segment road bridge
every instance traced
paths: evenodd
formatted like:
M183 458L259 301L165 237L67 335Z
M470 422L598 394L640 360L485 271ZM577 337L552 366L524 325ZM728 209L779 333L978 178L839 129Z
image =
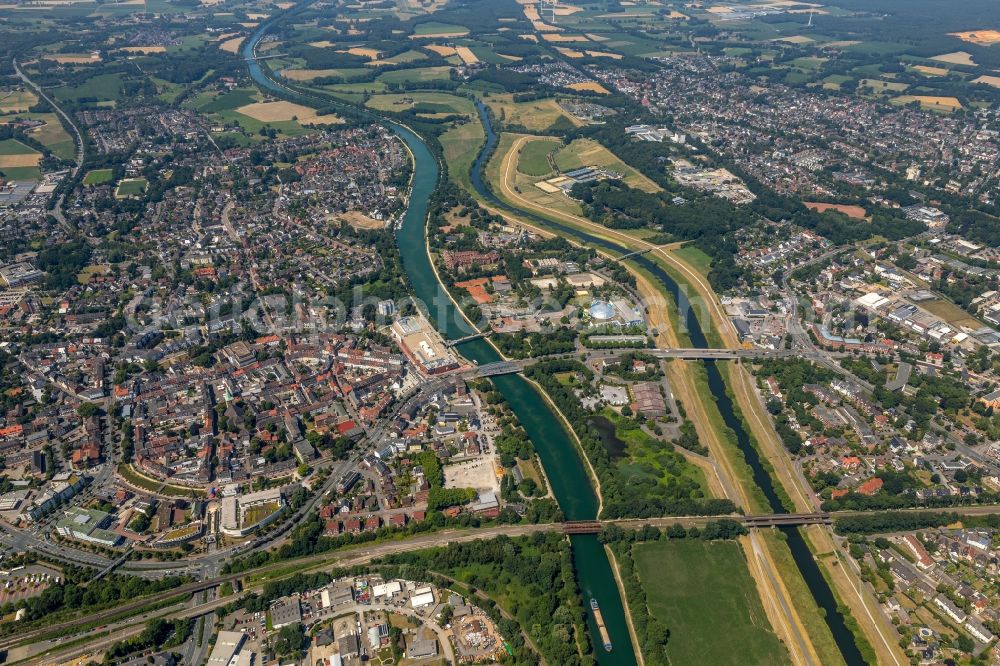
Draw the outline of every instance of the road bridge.
M729 360L771 358L787 358L791 357L812 358L812 354L800 350L772 349L736 349L668 348L660 349L635 347L610 350L593 350L582 353L588 359L612 359L629 352L639 352L655 358L688 360ZM468 373L480 377L485 377L516 373L536 363L549 360L579 358L580 354L568 354L564 353L510 361L505 361L481 365Z

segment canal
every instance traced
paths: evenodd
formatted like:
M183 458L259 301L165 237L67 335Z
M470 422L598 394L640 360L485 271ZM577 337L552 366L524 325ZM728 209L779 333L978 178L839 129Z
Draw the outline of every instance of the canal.
M491 378L523 425L539 455L554 494L567 520L583 520L597 518L599 501L573 438L534 386L518 374ZM414 296L420 301L443 336L452 340L473 332L438 280L427 250L425 233L429 199L438 184L439 170L436 160L420 137L401 124L385 122L413 152L414 168L410 200L397 236L397 244ZM606 552L594 535L572 535L571 540L574 566L585 606L593 596L598 601L615 650L608 654L601 649L591 613L587 614L595 657L602 666L634 666L636 662L628 632L624 611ZM851 666L865 664L830 590L797 527L784 530L795 562L821 609L846 662ZM738 444L753 472L754 479L775 512L785 512L771 480L735 411L716 363L706 362L709 386L727 425L736 433ZM294 96L299 101L344 106L337 99L290 89L271 80L254 58L256 45L276 22L312 4L307 0L289 13L282 13L265 22L245 41L242 51L253 79L261 86L283 96ZM642 254L631 259L656 278L672 294L686 321L693 346L708 347L697 317L677 283L660 266ZM479 102L478 109L487 137L470 173L473 188L495 206L510 209L489 191L480 175L498 140L485 107ZM630 251L602 238L519 211L511 211L583 243L621 255ZM478 338L456 348L466 358L483 365L501 359L490 343Z
M865 662L833 593L812 555L799 528L782 527L783 532L794 560L812 595L823 612L824 618L845 661L850 666L863 666ZM725 423L735 433L738 446L751 469L754 482L762 491L771 510L775 513L787 512L777 493L773 482L736 411L716 361L704 361L709 387ZM620 256L632 253L629 249L576 228L513 209L498 199L486 185L482 178L485 166L495 148L498 138L485 105L478 101L477 106L482 124L486 130L486 142L473 167L470 180L478 193L494 205L592 247L599 248ZM629 259L661 283L662 287L672 295L687 329L692 345L699 348L709 348L708 343L700 322L685 293L674 279L658 264L645 255L635 255Z
M569 521L597 518L599 502L583 462L570 433L563 428L556 413L552 411L534 385L519 375L503 375L491 379L521 422L537 451L560 508ZM407 127L380 119L406 143L413 155L414 167L409 203L397 235L397 243L412 292L445 338L460 338L474 331L451 300L438 279L427 251L425 231L429 200L438 183L439 165L421 138ZM609 654L599 644L598 632L591 613L587 614L594 654L601 666L635 666L636 662L619 593L606 552L595 535L572 535L571 540L574 566L584 605L589 608L589 599L597 599L614 648ZM275 23L269 21L258 28L247 40L242 50L251 75L259 85L283 96L292 96L306 104L310 101L333 105L339 101L288 89L273 81L253 58L256 44ZM481 364L502 360L489 342L478 339L458 345L457 350L466 358ZM486 156L480 155L478 165Z

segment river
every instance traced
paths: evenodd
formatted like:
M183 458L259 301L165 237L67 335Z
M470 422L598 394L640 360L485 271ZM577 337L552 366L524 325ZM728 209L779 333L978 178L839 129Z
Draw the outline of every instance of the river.
M539 455L554 494L567 520L583 520L597 518L599 503L583 461L572 438L532 384L517 374L491 378L523 425ZM402 125L384 121L408 146L414 157L414 170L410 200L396 239L414 296L427 307L428 314L445 338L456 339L473 332L438 280L426 248L426 223L429 199L437 185L439 173L438 163L420 137ZM601 666L633 666L637 664L616 582L604 548L593 535L572 535L571 542L575 570L585 606L591 597L598 599L614 649L610 654L602 650L592 615L587 614L594 654ZM834 637L849 666L864 663L830 590L797 528L786 530L792 554L810 589L825 614ZM706 362L709 384L727 424L735 431L740 446L774 512L784 511L771 481L732 406L719 370L713 362ZM288 16L286 12L265 22L247 39L242 49L250 73L257 84L283 96L343 106L342 102L330 97L293 91L272 81L254 59L256 44L277 21ZM697 318L675 281L657 264L640 254L632 259L660 281L672 293L686 318L692 343L703 348L708 346ZM478 193L499 207L509 208L494 197L481 179L482 170L498 140L484 106L478 106L487 139L472 167L471 180ZM540 219L517 210L518 215L529 218L564 235L617 254L629 253L625 248L567 226ZM489 343L479 338L456 347L464 357L483 365L501 359ZM291 12L304 8L305 2Z
M561 426L558 418L532 384L519 375L503 375L491 379L521 422L539 454L554 495L567 519L582 520L597 518L599 502L581 458L569 433ZM397 236L397 242L405 270L415 297L426 306L427 312L444 337L451 339L463 337L474 331L449 298L433 269L426 247L425 230L429 199L438 182L439 170L437 162L421 138L405 126L383 121L406 143L413 155L414 167L410 200ZM603 547L594 535L573 535L571 541L575 571L585 607L593 597L598 600L614 649L609 654L600 647L598 633L591 614L587 614L594 654L601 666L635 666L637 662L631 645L624 611L610 564ZM465 358L484 364L501 360L495 349L486 341L479 339L461 344L457 349ZM268 77L255 60L247 63L251 75L259 85L283 96L312 97L279 86ZM274 23L268 22L259 27L247 40L242 51L246 58L253 58L256 44ZM323 100L317 95L314 100L337 105L337 100Z
M793 558L818 606L823 610L825 620L844 659L848 666L863 666L865 662L828 583L822 574L799 529L795 527L780 528L785 535ZM736 435L738 445L752 471L755 484L761 488L771 510L776 513L787 512L776 492L772 478L767 471L742 422L737 416L716 361L704 361L709 386L725 423ZM644 255L634 255L629 259L651 275L671 294L686 325L692 346L702 348L710 347L695 311L686 295L676 282L661 266ZM486 129L486 144L472 167L471 182L478 193L496 206L508 210L512 210L492 193L482 179L483 170L498 140L485 105L477 103L481 121ZM589 246L603 249L620 256L633 253L630 249L572 227L520 211L511 211L544 227L557 230L560 235L571 237Z

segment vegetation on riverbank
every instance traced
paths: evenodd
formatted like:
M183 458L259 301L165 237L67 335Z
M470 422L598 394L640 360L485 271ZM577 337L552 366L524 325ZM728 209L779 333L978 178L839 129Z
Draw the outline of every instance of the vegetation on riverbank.
M736 512L735 504L725 499L705 499L699 486L682 483L667 467L672 467L676 471L689 463L683 460L655 461L632 472L645 470L646 474L627 474L628 469L613 458L600 433L590 420L594 414L583 406L571 387L559 381L556 373L573 372L588 380L593 375L588 368L577 360L554 360L537 364L526 370L526 376L541 386L572 425L599 480L602 494L604 518L645 517L668 515L718 515Z

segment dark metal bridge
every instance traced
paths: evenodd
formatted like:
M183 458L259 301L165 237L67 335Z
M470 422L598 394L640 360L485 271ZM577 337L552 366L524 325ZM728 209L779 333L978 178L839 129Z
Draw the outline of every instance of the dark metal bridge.
M660 527L667 527L676 523L702 523L727 518L738 521L747 528L760 528L790 526L823 525L832 525L832 515L824 512L810 513L769 514L746 516L732 516L660 517L645 519L628 519L604 521L595 520L583 521L566 521L561 524L563 534L599 534L605 526L616 525L626 528L635 528L645 525Z

